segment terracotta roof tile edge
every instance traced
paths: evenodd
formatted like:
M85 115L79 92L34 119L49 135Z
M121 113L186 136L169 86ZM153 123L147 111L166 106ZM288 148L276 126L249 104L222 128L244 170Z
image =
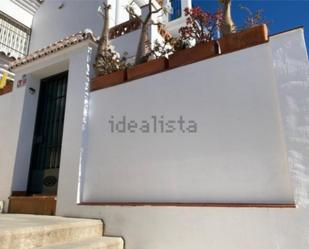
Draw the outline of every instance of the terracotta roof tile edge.
M9 52L7 53L4 51L0 51L0 56L2 56L6 57L10 60L15 60L17 59L13 56L11 56Z
M22 65L32 62L49 55L49 54L53 54L64 49L72 46L78 43L80 43L86 40L90 40L96 43L98 39L96 38L91 30L87 29L66 37L56 42L50 44L44 48L40 49L39 49L28 55L24 57L18 58L14 61L9 64L9 67L11 70L16 68Z

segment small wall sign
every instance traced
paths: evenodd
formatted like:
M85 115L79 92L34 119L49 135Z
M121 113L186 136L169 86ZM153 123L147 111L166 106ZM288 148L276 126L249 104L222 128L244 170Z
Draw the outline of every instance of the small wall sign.
M17 81L17 86L18 88L21 87L25 86L27 82L27 76L24 74L21 79Z

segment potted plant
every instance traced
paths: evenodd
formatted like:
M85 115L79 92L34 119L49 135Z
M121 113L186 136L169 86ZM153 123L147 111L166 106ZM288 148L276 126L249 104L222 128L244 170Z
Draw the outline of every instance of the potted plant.
M3 71L3 73L2 77L0 81L0 95L5 94L12 91L13 87L13 83L12 81L8 79L8 73L5 71Z
M247 7L241 6L241 9L247 11L248 15L245 19L245 23L243 28L238 32L236 32L236 27L233 32L227 33L223 32L221 27L221 32L223 37L218 41L220 46L221 53L225 53L232 52L237 50L246 48L267 42L268 40L268 29L265 20L262 15L262 10L257 10L256 13L252 13ZM230 1L226 1L220 0L222 2L230 2L226 5L224 13L225 17L224 20L231 16Z
M155 74L163 71L167 69L168 65L167 59L164 57L159 57L161 58L153 59L141 64L137 64L131 67L128 67L127 72L127 79L129 80L133 80L141 78L147 76Z
M220 31L222 36L224 36L228 35L232 33L235 33L237 29L235 24L232 18L231 7L231 0L219 0L219 3L223 5L223 16L222 21L220 25Z
M186 18L186 26L180 28L179 32L180 36L176 43L176 52L169 57L169 67L173 68L188 64L195 62L215 56L218 52L217 44L215 40L218 29L222 19L222 14L221 10L219 10L213 14L209 12L204 12L200 7L196 7L191 9L187 8L184 11Z
M99 11L102 15L104 19L103 31L101 37L99 41L98 49L96 57L94 66L96 73L97 77L92 80L91 87L91 91L97 90L119 84L126 80L126 65L125 60L123 60L110 44L109 39L109 11L112 6L103 3L103 8L99 9Z
M220 49L222 54L231 52L246 48L264 43L268 42L268 29L266 24L260 24L262 25L255 26L227 36L223 37L219 39Z
M154 51L148 35L151 25L162 25L153 21L153 15L162 12L164 14L168 13L169 9L169 5L165 5L160 7L156 9L153 9L153 1L149 0L149 4L143 7L147 12L144 18L139 16L136 14L132 5L128 5L126 9L129 14L133 17L139 20L141 24L141 31L139 39L135 61L134 66L127 68L127 79L132 80L136 79L157 73L163 71L167 68L167 59L163 56L154 56Z
M13 89L13 82L9 80L8 80L5 86L3 87L5 88L0 89L0 95L1 95L11 92Z

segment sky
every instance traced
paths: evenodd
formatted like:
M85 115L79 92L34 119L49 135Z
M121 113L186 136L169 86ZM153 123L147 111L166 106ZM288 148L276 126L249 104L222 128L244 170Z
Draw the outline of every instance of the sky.
M263 9L263 15L268 22L269 20L269 28L270 34L276 33L304 25L306 44L307 42L307 48L309 48L309 0L296 1L290 0L250 0L244 1L236 0L232 0L232 14L234 22L239 26L240 26L244 23L244 19L247 13L238 6L242 5L248 7L253 13L258 9ZM192 0L193 5L201 6L204 10L208 10L212 12L218 8L218 2L215 0Z

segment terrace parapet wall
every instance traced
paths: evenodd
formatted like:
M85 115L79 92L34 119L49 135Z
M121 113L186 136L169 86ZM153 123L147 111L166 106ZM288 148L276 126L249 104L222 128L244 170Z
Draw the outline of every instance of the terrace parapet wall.
M97 90L128 82L133 80L176 68L182 66L203 60L212 58L216 56L222 55L265 43L269 41L267 25L262 24L224 37L218 40L205 43L201 43L191 48L178 51L173 54L167 59L163 59L161 58L149 61L140 65L136 65L123 71L112 73L114 74L100 76L93 79L91 87L91 91ZM117 28L119 34L122 35L120 31L124 29ZM121 25L125 26L125 22Z

